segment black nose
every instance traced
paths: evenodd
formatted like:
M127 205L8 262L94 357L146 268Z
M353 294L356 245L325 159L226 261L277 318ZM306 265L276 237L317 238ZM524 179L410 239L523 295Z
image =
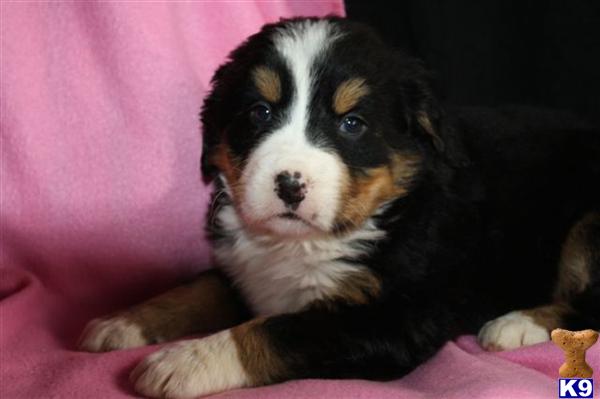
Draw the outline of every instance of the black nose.
M285 171L278 174L275 178L275 183L276 187L275 190L279 198L284 202L286 206L292 210L296 210L299 206L300 202L305 198L306 189L306 185L301 182L301 174L298 172L294 172L293 176L289 171Z

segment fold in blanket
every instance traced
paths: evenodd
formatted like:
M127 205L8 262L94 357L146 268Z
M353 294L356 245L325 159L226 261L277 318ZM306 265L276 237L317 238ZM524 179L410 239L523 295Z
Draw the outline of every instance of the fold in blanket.
M201 180L199 170L201 139L197 115L212 73L238 43L265 23L283 16L343 14L342 1L196 2L108 2L2 3L1 79L2 116L0 332L0 397L5 398L118 398L133 395L127 376L132 366L155 347L100 354L75 352L75 341L86 320L145 298L180 281L209 266L210 249L203 235L203 219L210 193ZM222 393L222 398L454 398L477 397L520 398L556 398L556 380L563 353L550 343L501 354L482 353L472 336L447 344L438 355L402 380L389 382L304 380L256 389ZM588 362L600 372L600 344L588 351Z

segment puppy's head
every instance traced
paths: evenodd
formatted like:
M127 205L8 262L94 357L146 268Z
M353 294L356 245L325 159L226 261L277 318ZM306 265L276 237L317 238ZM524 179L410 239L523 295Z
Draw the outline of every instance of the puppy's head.
M230 60L217 71L213 79L213 89L206 100L201 114L204 138L202 166L205 177L219 176L246 228L268 234L287 237L339 234L358 228L388 202L409 194L426 157L443 145L436 129L438 111L427 82L427 74L418 62L388 48L366 27L341 19L295 19L265 26L259 33L251 37L230 55Z

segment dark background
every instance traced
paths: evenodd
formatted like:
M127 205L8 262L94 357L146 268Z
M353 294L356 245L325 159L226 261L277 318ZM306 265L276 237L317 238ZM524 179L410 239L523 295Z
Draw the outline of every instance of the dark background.
M600 0L542 1L483 0L467 1L397 0L387 1L346 0L347 15L352 19L368 23L381 33L387 42L423 59L435 73L438 92L446 102L463 105L529 104L572 110L596 123L600 122Z

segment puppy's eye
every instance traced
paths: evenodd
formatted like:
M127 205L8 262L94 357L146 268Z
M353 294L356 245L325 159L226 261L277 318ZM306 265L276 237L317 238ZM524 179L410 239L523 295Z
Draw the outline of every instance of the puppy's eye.
M365 121L359 117L354 115L349 115L344 117L340 125L339 130L342 134L351 138L356 138L362 135L367 129L367 125Z
M250 118L252 122L256 125L261 125L266 123L270 121L272 117L272 111L270 107L265 103L259 103L251 108L250 113Z

